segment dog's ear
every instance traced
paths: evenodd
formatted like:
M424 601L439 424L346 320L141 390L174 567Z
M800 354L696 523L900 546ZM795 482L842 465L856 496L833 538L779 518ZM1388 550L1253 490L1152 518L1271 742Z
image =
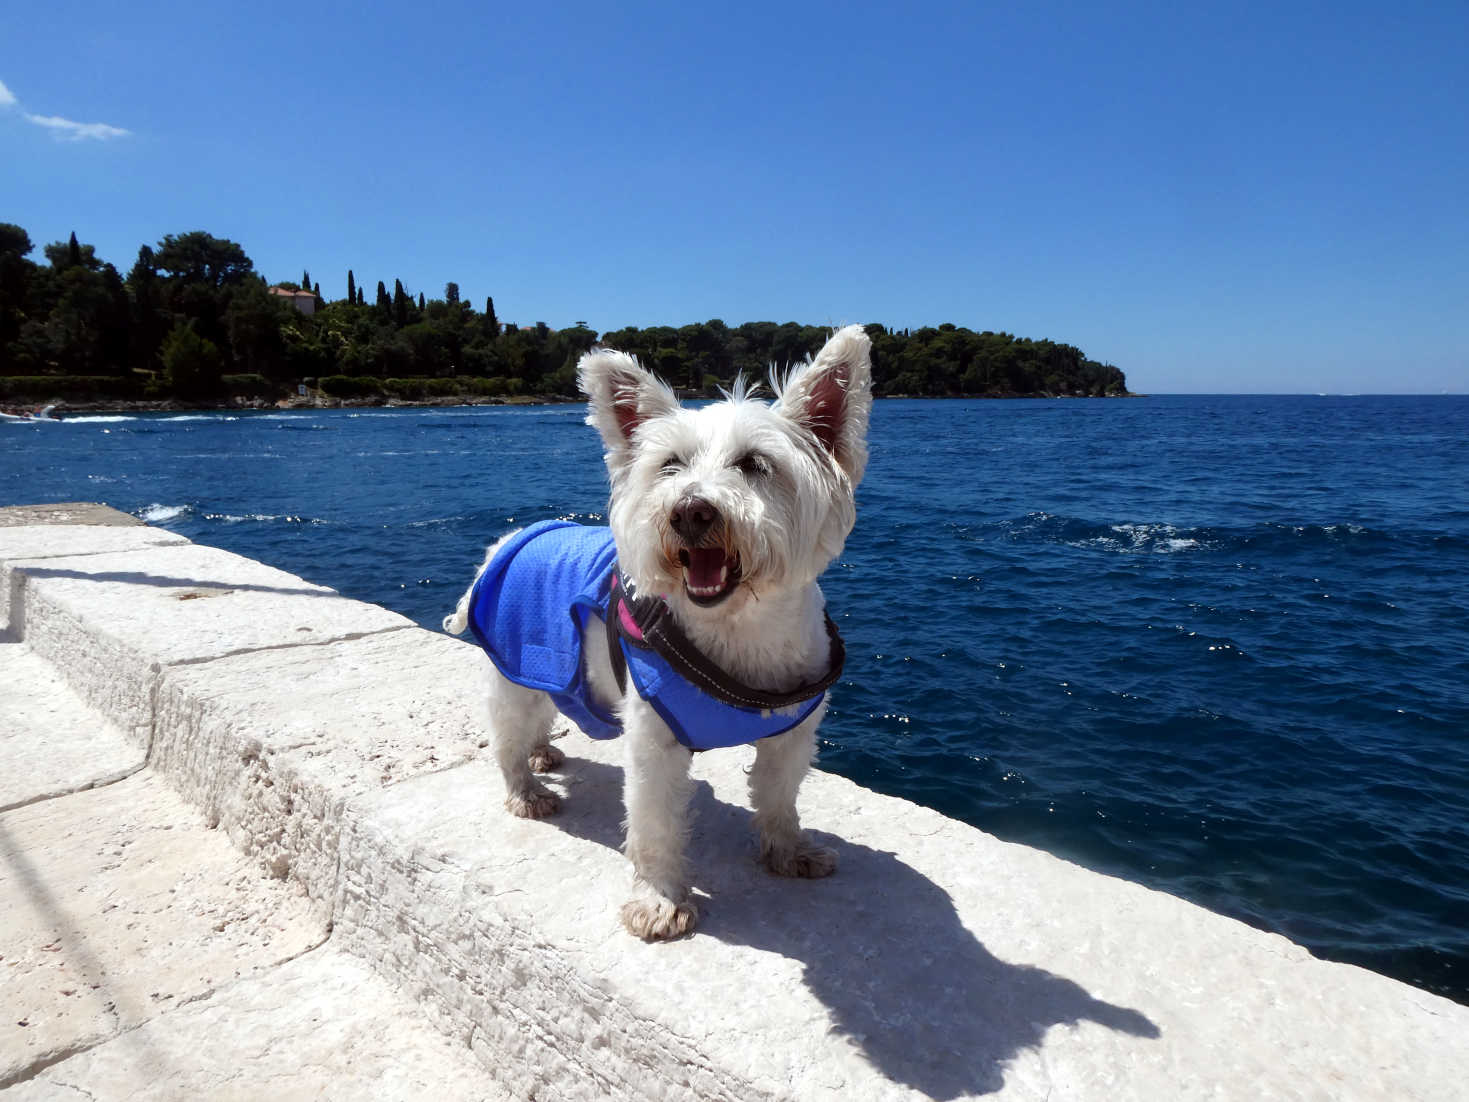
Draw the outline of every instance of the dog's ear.
M846 473L853 487L861 480L867 460L866 436L872 400L871 389L870 339L861 325L850 325L834 333L813 360L795 370L778 387L777 410L807 430Z
M679 409L677 397L667 385L643 368L632 355L598 347L583 355L578 364L578 384L590 402L587 423L598 429L603 439L609 463L624 458L632 444L637 428L647 420Z

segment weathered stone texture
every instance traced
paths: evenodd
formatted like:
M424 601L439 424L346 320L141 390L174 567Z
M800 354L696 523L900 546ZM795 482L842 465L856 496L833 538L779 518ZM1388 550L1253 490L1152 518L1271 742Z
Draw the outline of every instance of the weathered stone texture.
M141 1098L162 1102L328 1102L361 1102L371 1099L444 1102L502 1102L510 1097L494 1090L482 1067L462 1042L448 1038L420 1020L416 1006L353 958L323 947L266 972L241 979L51 1067L5 1093L6 1102L86 1102Z
M235 979L282 962L321 942L327 935L298 894L267 878L221 834L204 830L202 818L155 774L145 772L108 786L16 809L0 815L0 988L0 1086L34 1068L110 1037Z

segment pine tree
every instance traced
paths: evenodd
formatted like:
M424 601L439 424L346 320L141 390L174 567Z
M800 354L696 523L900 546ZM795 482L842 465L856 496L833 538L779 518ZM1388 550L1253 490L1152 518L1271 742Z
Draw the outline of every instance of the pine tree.
M353 270L349 269L347 279L347 300L349 304L356 304L358 299Z
M449 281L445 286L445 300L448 305L452 306L457 305L460 301L460 290L457 282Z

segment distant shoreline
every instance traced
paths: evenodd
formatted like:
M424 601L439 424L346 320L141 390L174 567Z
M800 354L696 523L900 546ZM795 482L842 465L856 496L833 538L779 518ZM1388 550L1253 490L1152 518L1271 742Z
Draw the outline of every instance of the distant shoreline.
M158 401L127 400L62 401L41 403L54 406L52 416L59 420L70 414L87 413L139 414L181 412L235 412L242 411L380 408L436 408L474 406L522 406L578 404L586 399L553 394L488 397L475 395L443 396L421 399L384 398L380 397L295 399L270 402L262 399L230 400L203 403L169 399ZM1130 393L1119 395L1093 396L1038 394L974 395L948 395L938 396L897 394L877 396L879 400L1111 400L1121 398L1143 398L1149 395ZM39 404L29 401L13 404L18 409L28 409ZM701 400L707 396L680 394L684 400Z

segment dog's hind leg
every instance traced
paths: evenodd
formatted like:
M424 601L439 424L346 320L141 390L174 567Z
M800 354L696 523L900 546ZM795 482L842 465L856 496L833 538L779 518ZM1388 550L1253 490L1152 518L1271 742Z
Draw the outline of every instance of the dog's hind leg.
M507 810L518 817L543 818L559 810L560 798L537 780L532 768L545 769L560 763L565 756L549 747L549 729L556 715L555 706L546 694L512 683L488 663L488 723L492 732L495 757L505 781Z
M760 838L761 860L771 872L784 876L814 878L828 876L836 870L837 858L835 851L816 844L801 830L796 805L797 793L814 757L816 729L825 705L813 716L788 733L763 739L756 743L756 758L749 774L749 788Z

